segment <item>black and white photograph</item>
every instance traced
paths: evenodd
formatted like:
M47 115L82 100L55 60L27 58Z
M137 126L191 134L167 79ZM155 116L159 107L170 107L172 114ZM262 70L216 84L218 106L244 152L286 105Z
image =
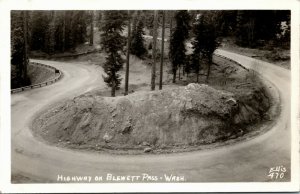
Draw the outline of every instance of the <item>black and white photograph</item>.
M167 192L183 186L179 191L188 191L185 185L195 183L191 191L221 191L218 184L228 189L238 184L234 191L299 191L299 22L298 9L293 8L291 4L300 5L291 0L289 5L276 8L257 7L202 9L200 0L194 7L182 7L168 9L164 6L131 8L117 6L107 9L94 2L95 8L73 7L52 8L28 7L21 9L12 7L8 12L9 55L2 66L7 66L6 81L9 111L1 112L1 116L10 114L1 121L1 130L5 131L7 144L1 143L2 150L8 151L9 160L6 179L10 191L21 192L29 185L35 191L50 191L46 189L39 190L35 184L64 186L73 192L76 187L93 185L94 191L101 192L110 185L111 192L120 191L123 183L131 188L141 182L149 188L159 185ZM262 190L257 190L255 184L262 186ZM144 191L139 187L130 191ZM238 185L249 184L244 189ZM1 186L0 191L8 189ZM120 189L113 189L120 184Z

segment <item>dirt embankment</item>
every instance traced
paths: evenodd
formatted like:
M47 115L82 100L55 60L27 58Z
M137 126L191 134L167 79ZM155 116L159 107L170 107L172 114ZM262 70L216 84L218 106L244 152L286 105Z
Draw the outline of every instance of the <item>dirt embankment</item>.
M50 68L40 66L38 65L34 65L30 64L28 67L28 75L30 79L31 83L31 84L35 84L44 82L49 80L55 77L55 73L53 69L48 69Z
M34 121L33 128L36 134L52 144L56 144L73 148L99 150L107 150L118 153L167 152L171 150L182 149L209 144L214 142L223 141L241 136L245 133L244 127L248 124L263 119L270 105L268 95L261 89L255 89L247 94L238 97L234 94L223 90L217 90L204 84L188 84L190 85L150 92L142 91L136 92L127 96L120 96L115 98L99 96L88 94L77 97L62 104L46 112Z

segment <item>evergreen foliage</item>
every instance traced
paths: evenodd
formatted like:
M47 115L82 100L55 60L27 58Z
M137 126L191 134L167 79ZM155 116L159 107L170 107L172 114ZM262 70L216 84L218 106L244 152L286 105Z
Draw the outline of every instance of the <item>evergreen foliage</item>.
M39 50L47 53L52 54L66 50L73 50L76 46L85 42L87 38L87 27L89 20L90 14L86 11L57 11L31 11L30 29L31 35L30 46L31 50Z
M144 30L143 32L144 25L142 21L138 21L137 28L133 30L131 45L131 54L135 55L140 58L142 59L144 55L147 51L144 44L144 40L143 36L144 34Z
M284 10L280 11L270 10L239 10L236 15L236 28L235 32L236 38L236 43L241 46L248 47L255 47L264 46L270 42L274 45L282 43L281 41L286 41L280 39L281 29L281 21L285 21L289 22L290 11L286 11ZM289 37L291 32L287 31L285 35Z
M185 41L188 37L189 35L190 23L190 19L191 19L189 14L188 11L183 10L181 11L176 12L175 17L176 23L176 27L171 35L170 42L170 58L172 65L173 79L173 83L175 83L177 69L181 67L180 66L185 64L185 59L186 55L185 54L186 50L185 45Z
M101 43L104 50L107 54L106 60L104 64L104 70L107 76L103 76L104 80L108 86L112 88L111 92L111 96L115 96L115 90L120 89L121 80L120 76L117 72L121 69L124 62L121 56L121 54L125 45L125 38L121 34L126 24L126 20L127 16L124 12L118 11L106 11L104 14L104 20L101 29L103 33L101 35L102 42Z
M195 36L193 41L192 43L193 47L192 60L192 67L196 73L197 75L197 80L198 82L199 71L201 70L200 61L205 59L208 63L207 80L210 72L210 66L212 62L212 57L215 50L218 46L217 37L215 30L214 22L209 15L199 15L199 16L198 20L194 23L194 26L193 31Z

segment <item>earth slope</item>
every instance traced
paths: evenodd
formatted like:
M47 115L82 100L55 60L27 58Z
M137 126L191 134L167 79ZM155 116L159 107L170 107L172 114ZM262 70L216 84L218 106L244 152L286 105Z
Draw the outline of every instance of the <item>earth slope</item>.
M142 91L131 94L127 96L120 96L113 98L86 94L67 101L52 109L46 112L36 119L33 125L34 131L41 137L50 143L59 144L69 147L82 148L89 148L97 150L109 149L112 150L127 150L132 149L147 152L155 150L161 151L176 147L181 147L194 146L212 143L218 141L223 141L233 136L242 135L244 132L243 127L251 122L257 121L263 118L266 111L270 106L268 97L263 90L256 90L247 94L243 101L239 101L233 93L215 89L206 85L190 84L184 87L172 88L159 91Z

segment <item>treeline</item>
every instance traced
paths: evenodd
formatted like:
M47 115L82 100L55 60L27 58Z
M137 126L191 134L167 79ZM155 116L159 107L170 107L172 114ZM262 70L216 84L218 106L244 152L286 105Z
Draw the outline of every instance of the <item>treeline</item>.
M37 50L50 54L59 53L75 49L78 45L88 41L93 44L94 22L101 32L101 41L102 49L107 53L107 59L104 65L104 69L107 74L104 79L111 88L114 96L115 90L119 88L121 81L120 76L117 72L122 68L124 61L121 55L127 51L127 64L129 64L129 52L142 59L149 56L143 40L144 30L148 29L153 38L152 47L152 64L151 89L155 89L155 70L156 58L161 57L160 65L162 70L164 56L163 43L159 53L156 43L158 36L164 39L163 34L158 34L158 30L163 32L168 29L170 34L169 41L169 59L172 65L173 75L173 82L176 82L177 73L180 81L180 72L188 74L192 72L197 73L197 80L201 69L206 65L207 70L206 81L209 76L213 53L223 37L233 37L238 45L246 47L256 47L269 45L289 48L290 38L290 11L260 10L228 10L224 11L182 10L178 11L172 10L164 11L160 10L106 11L91 11L76 10L71 11L11 11L11 41L12 87L19 87L31 83L27 77L28 51ZM191 43L192 47L188 48L186 43ZM127 31L127 41L123 33ZM186 54L188 50L192 51L191 55ZM160 79L160 90L162 84ZM125 82L125 87L129 84Z
M30 50L39 50L49 54L51 54L59 52L63 52L67 50L74 49L78 45L84 43L87 39L87 27L91 22L91 16L92 12L88 11L82 11L78 10L74 11L61 11L58 10L54 11L27 11L28 19L28 42ZM19 19L14 16L16 16L23 13L19 11L12 11L12 21L16 21Z
M290 17L291 15L290 10L228 10L224 11L203 11L206 12L211 12L210 14L212 18L216 18L215 21L216 29L218 33L218 36L226 37L227 36L234 36L237 44L244 47L257 47L266 46L267 44L271 44L274 46L289 48L290 40Z
M28 57L31 51L40 51L51 55L57 53L74 50L79 45L89 40L93 41L93 22L97 15L92 11L83 11L79 10L73 11L61 11L58 10L54 11L11 11L11 65L12 63L11 84L11 88L21 87L30 84L30 80L27 75ZM89 25L90 32L87 31Z

